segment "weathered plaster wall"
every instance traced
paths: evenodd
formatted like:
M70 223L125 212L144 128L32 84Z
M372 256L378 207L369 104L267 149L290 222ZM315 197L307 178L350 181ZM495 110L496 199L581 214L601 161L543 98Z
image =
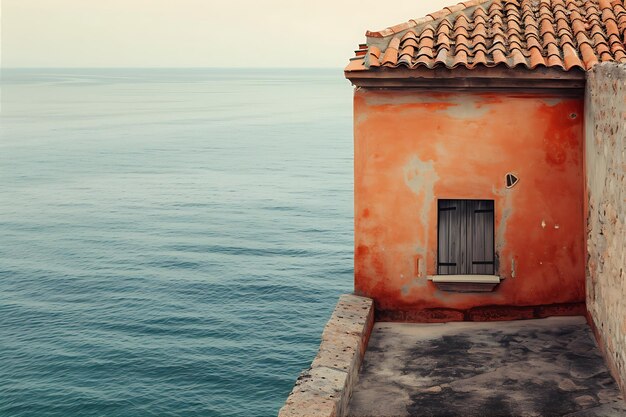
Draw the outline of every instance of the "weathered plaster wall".
M595 67L588 75L585 122L586 126L586 161L588 206L587 210L588 236L587 245L589 256L587 264L587 307L596 329L596 333L609 365L626 393L626 275L624 271L625 263L626 229L626 65L607 63Z
M355 293L375 299L380 319L419 321L480 320L539 317L556 314L584 314L584 287L583 142L583 99L508 93L443 93L403 90L356 89L354 102L355 116ZM466 294L439 291L426 277L436 273L437 239L437 198L495 199L496 249L499 259L498 274L505 278L494 293ZM506 172L514 172L521 180L512 190L505 187Z

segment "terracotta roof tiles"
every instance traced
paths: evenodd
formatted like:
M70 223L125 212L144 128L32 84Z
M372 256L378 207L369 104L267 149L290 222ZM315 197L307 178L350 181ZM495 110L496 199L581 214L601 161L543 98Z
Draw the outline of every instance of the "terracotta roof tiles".
M539 67L553 67L568 70L577 68L587 70L600 62L612 61L626 63L626 0L471 0L448 7L419 19L409 21L378 32L367 32L368 44L360 45L355 58L361 60L363 65L351 65L352 69L365 70L380 67L394 68L398 67L415 68L422 66L429 68L440 66L451 68L462 66L470 69L480 66L490 67L504 64L510 68L519 66L531 69Z

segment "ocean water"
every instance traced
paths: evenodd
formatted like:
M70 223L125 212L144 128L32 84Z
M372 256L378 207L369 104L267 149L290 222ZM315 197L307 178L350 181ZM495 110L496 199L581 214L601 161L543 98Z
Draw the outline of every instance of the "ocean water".
M352 89L339 70L85 70L3 70L0 146L0 417L95 416L269 416L277 414L298 374L314 357L322 330L339 295L352 290Z

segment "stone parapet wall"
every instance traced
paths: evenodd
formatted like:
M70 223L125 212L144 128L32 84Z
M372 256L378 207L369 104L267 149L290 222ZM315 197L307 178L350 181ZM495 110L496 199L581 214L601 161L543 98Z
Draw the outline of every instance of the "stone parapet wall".
M285 404L279 412L279 417L341 417L346 415L350 398L368 342L374 322L374 307L372 299L351 295L342 295L334 311L323 332L319 350L309 369L301 373Z
M585 109L586 141L585 145L587 201L587 241L588 255L586 277L586 298L588 311L607 362L623 391L626 392L626 276L625 272L626 218L626 64L604 63L595 67L588 75Z

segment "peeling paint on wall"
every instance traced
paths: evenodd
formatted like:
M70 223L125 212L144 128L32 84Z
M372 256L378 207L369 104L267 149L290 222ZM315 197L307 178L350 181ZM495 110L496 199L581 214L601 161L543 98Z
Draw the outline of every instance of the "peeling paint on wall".
M505 188L507 187L498 189L494 187L492 191L494 195L501 197L499 207L496 208L497 224L495 238L496 253L500 253L506 246L506 233L508 221L513 213L512 196L513 190Z
M434 187L439 177L436 172L434 166L433 161L421 161L418 156L413 156L407 164L403 167L404 177L404 182L409 188L419 199L425 203L434 200ZM425 238L424 245L416 248L417 256L421 259L426 259L427 254L426 249L428 246L428 229L429 223L428 221L431 208L431 204L422 204L419 208L419 217ZM420 262L418 276L426 276L425 266L424 262ZM422 282L420 286L424 286L426 282Z

